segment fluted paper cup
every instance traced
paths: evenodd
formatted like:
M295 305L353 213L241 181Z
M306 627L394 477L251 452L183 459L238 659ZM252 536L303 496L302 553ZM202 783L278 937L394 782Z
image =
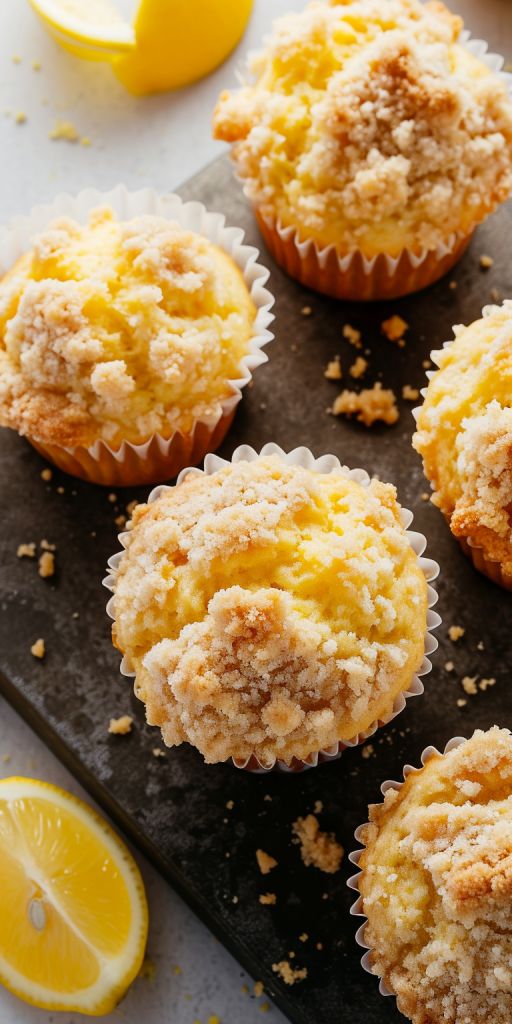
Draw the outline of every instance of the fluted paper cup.
M275 260L289 275L309 288L338 299L356 301L367 301L393 299L418 291L432 284L451 270L464 253L478 224L477 220L467 231L451 233L434 249L412 250L405 247L396 257L382 252L368 259L359 249L345 254L334 244L323 247L310 238L303 237L294 226L286 225L267 211L263 213L249 185L241 176L237 175L253 207L258 224L267 247ZM488 51L488 45L484 40L472 39L469 32L465 30L461 36L460 44L505 82L512 97L512 75L502 70L505 62L503 57Z
M377 976L372 967L373 959L372 949L365 939L367 920L363 907L363 898L360 893L360 881L364 871L359 870L347 880L347 886L358 894L356 899L350 910L351 915L362 918L363 922L358 929L355 936L357 944L365 951L361 958L361 965L367 973ZM349 854L349 861L358 868L364 848L364 829L368 826L368 821L358 827L354 833L356 842L363 847ZM380 787L383 796L391 789L398 791L404 785L403 781L386 780ZM432 756L441 755L440 751L435 746L429 746L421 753L421 763L423 767ZM464 737L453 737L446 745L442 753L446 754L467 741ZM407 780L408 774L422 770L408 764L403 767L403 780ZM394 995L387 987L381 977L379 984L379 991L384 996Z
M240 362L236 378L226 381L226 396L220 400L218 413L196 420L189 432L174 431L167 437L157 432L138 445L125 440L116 449L100 438L90 446L65 446L49 443L31 435L26 438L46 458L64 471L92 482L112 486L129 486L157 482L175 477L184 466L200 462L207 452L214 450L220 445L230 426L243 390L252 378L252 371L269 359L263 349L274 337L268 329L274 318L271 309L275 299L265 286L269 276L269 270L258 262L259 252L255 247L244 244L244 231L239 228L226 226L223 214L208 211L201 202L185 202L176 194L160 194L148 187L131 193L123 184L107 192L87 188L75 196L60 194L52 203L35 207L28 216L16 218L0 231L0 274L8 270L31 245L32 238L57 217L69 216L83 223L92 209L99 205L109 205L122 221L146 214L156 215L178 223L184 229L198 233L228 253L241 271L257 311L252 335L246 354Z
M243 760L231 759L235 767L258 773L263 773L274 770L296 773L312 768L327 761L337 760L345 749L364 743L379 727L388 723L404 710L407 700L424 692L422 677L431 671L432 666L428 656L437 649L438 643L431 633L441 624L441 617L433 610L438 598L436 592L430 584L439 574L438 562L423 556L427 541L422 534L409 530L413 517L412 511L401 508L402 520L409 542L417 557L419 565L428 583L428 608L424 658L420 668L412 678L407 689L397 696L389 713L373 722L368 729L348 740L340 741L330 748L312 753L305 760L294 758L288 763L277 758L270 764L263 764L255 753ZM299 447L286 454L277 444L269 443L264 446L259 453L247 445L242 445L234 451L231 462L253 462L272 455L277 456L286 465L297 465L320 473L341 472L349 479L354 480L366 488L370 485L370 478L364 469L351 469L342 465L336 456L328 454L317 458L305 447ZM203 470L196 468L183 469L176 482L177 487L188 474L211 475L227 465L229 461L211 454L206 457ZM109 591L114 591L116 578L124 552L120 551L108 560L110 572L103 582ZM121 674L135 678L135 671L125 655L121 663ZM163 485L152 490L148 498L148 503L155 501L163 491L171 489ZM115 597L111 597L107 605L107 613L115 621ZM127 530L119 534L118 542L125 549L130 523Z

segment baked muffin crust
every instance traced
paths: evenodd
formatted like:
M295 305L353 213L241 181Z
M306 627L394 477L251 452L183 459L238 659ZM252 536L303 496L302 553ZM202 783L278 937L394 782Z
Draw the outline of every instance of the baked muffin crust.
M400 791L388 790L383 804L371 808L370 824L366 827L359 885L368 922L364 938L372 946L371 958L374 970L396 994L399 1008L415 1024L510 1024L512 1012L512 734L496 727L484 733L478 729L470 740L447 754L433 756L421 771L410 773Z
M263 50L251 59L251 78L239 91L222 93L214 115L214 136L234 144L232 154L237 171L261 214L298 229L300 237L314 239L321 247L334 243L342 254L360 249L368 258L380 252L396 255L405 247L415 251L434 249L456 232L468 233L512 190L512 106L504 82L459 44L463 22L440 3L409 0L332 0L309 3L304 10L278 19Z
M470 325L454 327L455 342L435 354L439 369L430 380L424 402L420 409L412 444L423 457L425 472L434 489L432 500L445 514L456 537L471 537L489 559L500 562L506 572L512 573L512 301L506 300L503 305L486 307L482 318Z
M113 639L136 672L136 692L144 700L149 723L159 725L168 746L190 741L210 762L257 755L262 762L305 757L342 739L351 739L392 708L396 695L407 689L423 658L427 607L427 585L402 525L394 487L374 481L367 489L339 472L325 474L283 464L277 456L228 465L212 475L191 475L176 488L164 491L153 503L137 507L115 584Z
M225 252L198 234L183 230L178 224L155 216L141 216L125 222L116 220L111 208L94 209L85 227L66 217L55 221L33 241L33 246L0 281L0 423L42 442L71 446L91 444L100 437L115 449L125 440L140 444L156 432L168 438L177 430L188 433L197 419L214 419L220 415L220 402L232 392L227 381L240 378L240 360L247 354L256 311L240 270Z

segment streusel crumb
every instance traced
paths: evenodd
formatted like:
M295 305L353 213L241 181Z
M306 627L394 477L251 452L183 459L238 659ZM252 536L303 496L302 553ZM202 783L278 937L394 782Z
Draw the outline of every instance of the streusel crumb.
M333 874L339 870L344 852L342 847L337 841L334 835L320 831L318 819L314 815L310 814L303 818L299 817L293 824L292 829L300 844L301 857L305 866L314 866L324 872Z
M46 651L45 642L43 638L38 638L32 645L30 649L33 656L41 660L45 655Z
M34 558L36 553L36 546L35 542L20 543L17 548L17 557L20 558L26 557L29 558Z
M376 382L372 388L364 389L360 393L346 389L335 399L332 409L333 415L356 416L357 420L369 427L378 420L390 425L394 424L399 419L399 411L396 405L396 397L392 389L383 389L381 382Z
M360 866L363 872L359 883L368 922L365 932L374 972L383 977L386 986L397 995L398 1008L415 1024L424 1024L428 1021L450 1024L510 1024L512 1009L512 737L508 730L495 727L486 732L476 731L471 739L444 755L434 755L420 772L412 772L400 790L388 790L383 804L371 808L370 824L366 828Z
M124 715L117 718L111 718L109 723L108 732L114 735L125 735L131 732L133 722L133 718L128 715Z
M277 860L259 848L256 852L256 858L260 872L264 875L269 874L272 869L276 867L278 863Z
M390 341L396 342L402 339L409 326L407 322L398 315L395 314L381 323L381 330Z
M308 973L307 968L293 968L288 961L284 960L277 963L272 964L272 970L281 977L285 984L290 986L306 978Z
M39 558L39 567L38 571L40 576L43 578L48 578L53 576L55 572L55 556L53 552L45 550L44 549Z
M275 893L266 893L264 894L260 894L259 899L260 904L265 905L271 906L276 905L277 898Z

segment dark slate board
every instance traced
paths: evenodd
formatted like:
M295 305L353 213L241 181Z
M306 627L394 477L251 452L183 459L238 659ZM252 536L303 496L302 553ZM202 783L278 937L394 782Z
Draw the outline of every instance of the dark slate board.
M403 715L374 738L375 755L364 761L360 749L345 753L341 760L300 775L250 775L226 765L207 767L195 751L185 746L158 760L151 753L160 733L145 726L142 706L133 696L130 683L119 675L119 657L111 646L102 579L107 557L117 549L115 517L133 497L144 498L145 489L121 493L116 507L108 501L108 491L55 473L50 485L40 479L44 463L26 442L7 430L0 432L2 521L1 546L0 688L4 694L255 978L263 979L267 991L295 1024L323 1024L331 1020L350 1019L351 1024L384 1024L401 1020L393 1000L379 997L377 982L362 971L354 938L356 921L347 914L354 896L344 887L351 865L332 877L302 865L297 847L291 844L291 822L323 801L322 828L335 831L347 852L354 847L353 829L366 818L368 802L378 800L381 780L398 777L405 762L418 763L422 748L494 723L512 725L510 597L477 574L452 539L438 510L420 499L426 488L419 457L411 450L411 404L401 402L401 419L395 427L367 428L326 415L338 387L323 377L324 364L338 352L346 369L357 353L341 338L344 321L360 328L370 353L370 380L378 374L400 394L402 385L424 386L423 358L450 336L452 323L472 321L497 287L503 296L512 293L511 243L512 206L503 209L482 228L453 276L459 287L450 291L447 279L422 294L383 305L342 305L303 290L271 264L271 287L276 296L276 340L269 349L270 362L257 372L222 451L227 457L241 441L258 447L273 439L287 449L305 443L318 455L326 451L397 484L401 502L415 511L415 527L428 535L428 552L442 563L439 609L445 622L424 697L411 701ZM224 157L189 182L181 193L225 212L229 223L245 226L249 240L258 243L257 230ZM44 537L58 544L57 575L53 580L40 580L35 562L16 559L17 544ZM397 311L411 324L406 349L395 347L379 334L380 321ZM271 971L272 963L287 957L295 950L295 966L308 966L308 979L288 989ZM497 686L457 708L463 674L496 676ZM132 735L122 738L106 735L109 718L127 711L136 717ZM280 862L270 877L262 878L255 864L255 850L261 847ZM34 661L29 646L39 635L45 638L48 652L44 662ZM456 647L446 638L448 624L463 624L467 635ZM257 895L270 890L278 894L277 907L261 907ZM486 274L479 269L479 254L492 253L495 266ZM457 670L449 675L442 666L452 658ZM312 317L300 315L304 304L313 307ZM310 939L304 944L297 938L305 931Z

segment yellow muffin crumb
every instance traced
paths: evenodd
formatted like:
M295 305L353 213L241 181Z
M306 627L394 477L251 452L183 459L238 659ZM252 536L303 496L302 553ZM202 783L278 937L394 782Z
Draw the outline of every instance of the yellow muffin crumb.
M53 129L49 134L50 140L55 141L60 141L58 140L74 143L78 141L80 136L74 124L70 121L58 119Z
M402 387L402 399L409 401L416 401L420 398L420 393L418 389L407 384Z
M368 923L365 929L373 970L397 996L398 1008L415 1024L474 1024L486 1020L495 1024L509 1024L512 1012L512 738L508 730L495 727L487 732L476 731L471 739L445 755L434 755L420 772L412 772L400 790L388 790L383 804L370 808L370 823L365 829L359 886Z
M45 642L43 638L38 638L32 645L30 649L32 655L37 658L41 659L45 656L46 650L45 646Z
M303 818L299 817L293 824L292 829L300 844L301 857L305 866L313 866L327 873L335 873L339 870L344 853L343 848L337 841L334 835L320 831L318 819L312 813Z
M328 379L334 380L338 380L342 378L342 370L339 357L336 357L328 363L326 368L324 372L324 376Z
M35 542L20 543L17 548L17 557L20 558L26 557L30 558L34 558L36 553L36 546Z
M357 348L361 348L362 346L361 335L360 331L349 324L345 324L342 329L342 333L344 338L349 341L350 344Z
M358 379L364 375L368 367L368 361L360 355L350 367L349 372L350 376L355 379Z
M117 718L111 718L109 723L108 730L109 733L115 735L125 735L131 732L133 722L133 718L130 716L125 714Z
M484 309L482 318L465 327L454 327L455 342L434 354L439 368L429 382L424 402L419 413L413 445L423 458L425 472L434 487L433 501L443 511L455 536L470 539L484 550L486 558L500 562L506 573L512 573L512 526L511 509L512 479L512 301L507 300L500 306L489 306Z
M256 852L256 858L260 872L264 875L269 874L271 870L275 868L278 864L277 860L259 848Z
M398 315L394 314L388 319L381 323L381 330L390 341L396 342L402 339L409 326L407 322Z
M266 893L264 894L260 894L259 899L260 904L267 905L271 906L276 905L277 898L275 893Z
M390 425L394 424L399 418L399 411L396 405L396 398L393 390L383 388L381 382L377 382L371 387L357 392L345 389L337 396L331 410L333 415L356 416L356 419L368 427L372 426L378 420Z
M494 262L493 258L486 254L481 254L479 262L481 268L486 270L489 269L493 266Z
M52 551L44 550L43 551L39 558L39 567L38 571L40 576L43 578L48 578L53 576L55 572L55 557Z
M290 986L306 978L308 973L307 968L292 968L288 961L284 960L279 962L272 964L272 970L281 977L285 984Z
M465 635L465 628L454 624L449 627L448 632L449 639L453 642L456 642L460 639Z
M153 503L136 507L115 581L113 640L136 671L135 693L145 702L148 722L160 726L166 744L193 743L209 761L248 757L254 752L263 762L304 756L356 735L391 708L397 695L408 686L423 657L427 587L401 522L394 487L374 480L366 488L340 470L325 474L285 463L276 455L254 461L230 463L211 475L190 474L178 487L164 489Z
M454 232L468 232L508 195L512 186L512 108L505 83L460 44L463 23L440 2L422 4L419 0L386 0L384 16L382 0L311 3L302 10L277 19L263 51L251 57L248 80L239 91L222 93L214 117L214 137L233 143L232 157L249 195L264 217L274 218L323 246L334 243L343 254L359 248L368 258L382 251L396 256L405 247L414 250L433 249Z
M0 282L0 423L41 441L66 445L90 445L100 437L116 449L124 440L140 443L156 432L168 438L177 430L188 433L196 421L219 417L222 401L234 391L229 382L240 377L240 362L248 352L256 311L239 268L223 250L170 220L148 215L121 222L109 207L93 210L86 226L66 217L52 222Z

